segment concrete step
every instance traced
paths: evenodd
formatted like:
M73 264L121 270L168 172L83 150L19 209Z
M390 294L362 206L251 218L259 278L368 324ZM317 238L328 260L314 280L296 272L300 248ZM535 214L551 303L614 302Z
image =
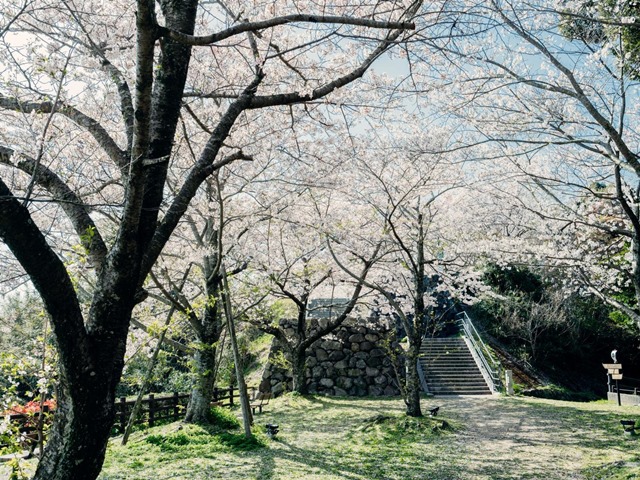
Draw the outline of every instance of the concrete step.
M424 373L431 379L440 379L444 378L456 379L460 378L461 379L471 378L478 379L476 378L485 379L482 375L477 372L467 372L463 371L457 372L440 372L428 371Z
M492 393L470 352L464 339L457 337L455 338L427 340L422 344L420 362L424 372L429 392L438 395L484 395Z
M488 386L481 389L479 388L457 388L437 389L429 390L431 394L438 395L491 395L491 391Z
M465 381L459 380L453 381L433 382L429 382L429 388L438 388L461 387L469 387L488 388L486 383L483 378L482 380L471 380Z
M422 363L423 369L430 370L457 370L461 369L465 370L468 369L475 370L478 368L476 362L452 362L447 364L445 363L430 364L428 363Z

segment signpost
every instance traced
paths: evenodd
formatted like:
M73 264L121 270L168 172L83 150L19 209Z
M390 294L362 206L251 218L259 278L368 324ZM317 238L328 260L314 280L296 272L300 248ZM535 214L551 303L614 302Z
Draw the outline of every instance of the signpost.
M619 407L621 404L621 400L619 386L618 381L622 380L623 376L621 372L622 366L618 362L613 364L603 364L603 367L607 370L609 391L611 391L611 380L615 380L616 384L616 389L618 405Z

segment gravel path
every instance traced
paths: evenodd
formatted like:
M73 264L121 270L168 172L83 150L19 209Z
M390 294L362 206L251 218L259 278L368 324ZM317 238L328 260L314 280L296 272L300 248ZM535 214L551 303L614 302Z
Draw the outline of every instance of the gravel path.
M590 467L601 469L603 465L611 465L619 469L634 468L637 457L632 450L638 448L638 437L624 436L618 419L631 415L634 419L640 412L636 407L623 407L602 403L588 404L531 399L513 399L496 396L481 397L441 397L428 402L441 405L442 414L462 423L463 431L457 434L451 446L453 456L457 451L461 457L460 466L466 472L459 478L478 479L516 478L547 479L573 479L602 478L585 472ZM633 476L619 478L639 478Z

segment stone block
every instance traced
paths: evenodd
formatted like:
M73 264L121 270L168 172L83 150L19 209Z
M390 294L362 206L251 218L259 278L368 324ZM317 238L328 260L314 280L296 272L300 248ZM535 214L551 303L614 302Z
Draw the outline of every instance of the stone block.
M386 355L385 351L383 349L379 348L373 348L369 353L370 356L375 357L385 357Z
M347 361L345 360L341 360L337 362L334 365L336 369L345 369L349 366Z
M374 380L376 385L383 387L387 385L388 383L388 378L384 375L380 375L374 378Z
M359 343L355 343L351 344L351 351L354 352L358 352L360 350L360 346Z
M379 340L379 336L377 334L371 333L369 333L364 336L365 340L366 340L373 343L377 342Z
M361 387L366 389L367 385L367 382L363 376L361 375L353 379L353 381L355 386L357 387Z
M352 368L347 371L349 377L357 378L361 376L362 374L362 370L356 368Z
M344 353L340 350L330 351L328 359L333 362L335 362L344 359L345 357Z
M277 396L283 393L284 391L284 387L283 383L280 382L272 386L271 391L274 396Z
M326 388L330 388L334 386L334 380L330 378L321 378L318 383L319 383L319 385Z
M326 340L321 344L322 348L328 351L338 350L342 350L342 346L340 342L335 340Z
M347 343L348 341L349 336L351 335L349 331L344 329L341 329L337 331L336 336L342 343Z
M360 343L360 350L366 352L368 352L375 348L375 345L372 343L368 341L363 341L365 342Z
M364 341L365 340L365 336L361 333L357 333L350 336L348 340L353 343L359 343Z
M341 388L348 390L352 388L354 383L352 379L348 377L341 376L336 379L336 385Z
M379 375L380 373L380 372L378 368L366 367L365 372L367 376L371 377L375 377Z
M328 359L328 353L324 350L320 348L317 348L315 351L315 355L318 361L324 361Z
M365 369L367 365L366 366L366 362L362 359L358 359L356 362L356 368L361 369Z
M390 385L387 385L384 390L383 394L385 395L383 396L394 396L399 395L400 392L399 391L397 388Z
M369 386L368 390L368 394L371 396L382 396L384 391L382 388L375 386Z
M371 357L366 360L367 365L371 367L380 367L383 363L383 359L379 357Z
M334 387L334 391L333 392L335 396L348 396L348 395L347 391L342 389L338 387Z

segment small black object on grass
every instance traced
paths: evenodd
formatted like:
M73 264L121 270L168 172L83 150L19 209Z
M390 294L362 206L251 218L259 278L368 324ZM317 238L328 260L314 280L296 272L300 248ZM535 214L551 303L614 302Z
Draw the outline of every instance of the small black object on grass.
M620 420L620 422L623 428L625 433L629 435L634 435L635 433L635 427L636 421L632 420Z
M440 407L438 406L439 407L435 407L429 410L429 415L432 417L438 416L437 415Z
M266 433L269 438L274 438L279 431L279 425L277 424L266 424L265 427Z
M447 430L451 427L450 426L448 422L443 420L444 421L440 422L432 427L432 432L435 433L436 433L442 430Z

